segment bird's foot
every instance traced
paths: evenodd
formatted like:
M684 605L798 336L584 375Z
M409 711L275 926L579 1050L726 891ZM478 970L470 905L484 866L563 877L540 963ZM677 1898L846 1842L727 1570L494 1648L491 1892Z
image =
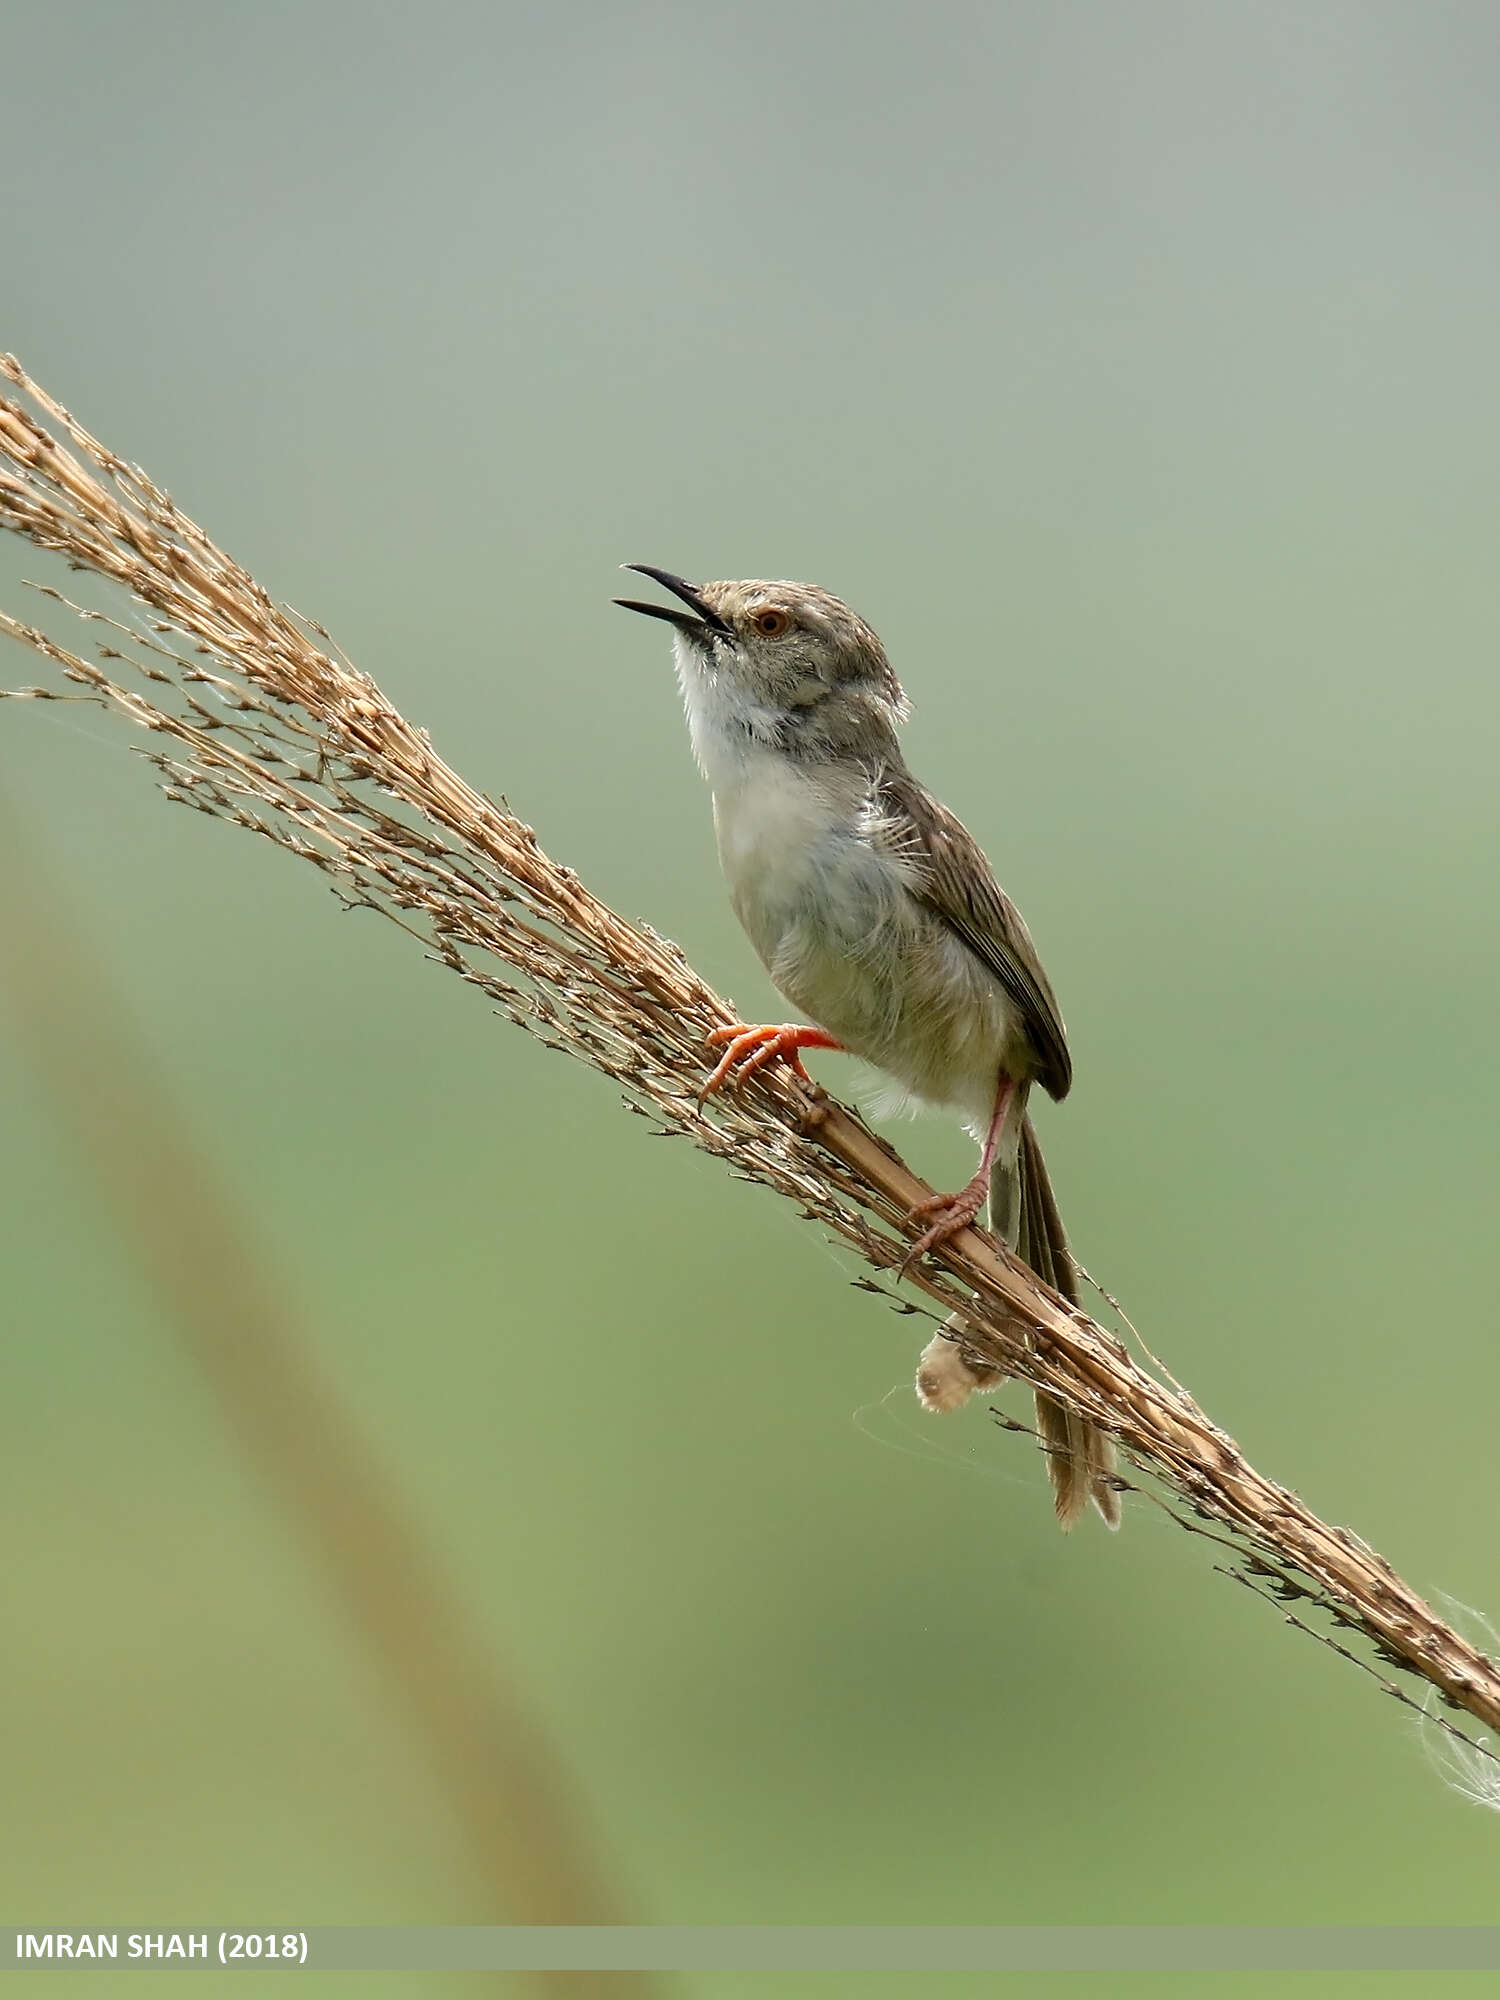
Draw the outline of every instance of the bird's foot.
M957 1194L935 1194L917 1203L908 1213L908 1220L917 1222L931 1217L930 1225L908 1250L898 1270L898 1279L905 1278L912 1266L927 1252L971 1226L982 1209L988 1194L989 1172L986 1166Z
M804 1048L841 1049L840 1043L817 1028L804 1025L736 1025L712 1031L706 1039L712 1047L724 1046L724 1054L698 1094L700 1104L730 1080L737 1086L777 1057L787 1061L801 1080L812 1082L797 1053Z

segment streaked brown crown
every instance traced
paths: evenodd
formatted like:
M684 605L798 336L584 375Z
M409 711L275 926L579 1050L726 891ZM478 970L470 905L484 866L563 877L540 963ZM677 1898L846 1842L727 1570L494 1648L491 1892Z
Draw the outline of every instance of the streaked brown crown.
M771 664L779 655L816 662L840 682L870 684L898 722L909 714L910 704L875 631L842 600L818 586L793 581L749 579L712 582L699 587L700 599L732 628L742 650Z

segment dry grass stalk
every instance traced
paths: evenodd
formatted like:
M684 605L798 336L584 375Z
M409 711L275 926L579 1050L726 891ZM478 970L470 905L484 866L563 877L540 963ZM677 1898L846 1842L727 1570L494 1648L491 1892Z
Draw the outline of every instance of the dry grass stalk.
M321 869L344 900L391 915L522 1027L614 1078L630 1107L778 1192L888 1275L916 1233L905 1213L931 1190L851 1112L783 1074L762 1073L738 1099L727 1094L698 1109L707 1034L733 1016L669 941L613 912L548 855L518 816L465 783L315 624L280 606L143 475L96 442L7 357L0 369L51 420L51 430L16 401L0 401L0 525L123 587L153 615L146 625L103 620L110 635L90 661L9 617L0 626L163 742L151 755L170 798L256 831ZM970 1230L926 1259L909 1280L942 1313L961 1313L966 1346L1083 1412L1182 1503L1174 1517L1224 1543L1237 1578L1268 1599L1311 1607L1347 1635L1364 1635L1380 1666L1287 1612L1407 1700L1387 1670L1414 1676L1451 1708L1500 1730L1500 1669L1444 1621L1356 1534L1321 1522L1293 1492L1260 1474L1182 1388L1137 1364L1108 1330L1066 1305L982 1233ZM114 678L129 663L145 690Z

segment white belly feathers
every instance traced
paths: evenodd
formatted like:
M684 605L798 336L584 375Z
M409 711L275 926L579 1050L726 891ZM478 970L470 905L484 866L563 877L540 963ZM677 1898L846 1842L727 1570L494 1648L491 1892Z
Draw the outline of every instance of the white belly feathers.
M988 969L911 893L920 880L917 865L880 840L862 775L850 765L800 765L783 754L740 742L731 756L714 756L710 770L720 857L736 913L780 992L849 1050L885 1069L921 1100L959 1106L970 1118L987 1118L1000 1069L1024 1077L1030 1069L1017 1011Z

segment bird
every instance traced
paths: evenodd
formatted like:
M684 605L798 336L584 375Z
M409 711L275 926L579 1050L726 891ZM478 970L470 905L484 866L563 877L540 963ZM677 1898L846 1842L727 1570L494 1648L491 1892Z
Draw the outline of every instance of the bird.
M898 737L911 705L875 631L843 601L818 586L779 579L692 583L663 567L624 564L664 588L675 604L616 598L622 608L668 622L693 753L712 793L717 846L733 909L776 988L806 1020L718 1029L708 1038L720 1052L701 1097L782 1059L806 1079L802 1050L843 1049L882 1071L908 1100L958 1111L981 1148L974 1177L957 1193L931 1196L911 1212L924 1226L902 1268L986 1214L991 1231L1064 1299L1078 1303L1078 1279L1027 1102L1035 1085L1060 1101L1072 1087L1072 1062L1058 1003L1027 928L972 834L908 769ZM1058 1522L1071 1529L1091 1502L1111 1528L1121 1520L1112 1444L1102 1431L1051 1395L1037 1391L1038 1435L1047 1458ZM1002 1374L969 1351L951 1320L920 1357L917 1396L934 1413L955 1409Z

